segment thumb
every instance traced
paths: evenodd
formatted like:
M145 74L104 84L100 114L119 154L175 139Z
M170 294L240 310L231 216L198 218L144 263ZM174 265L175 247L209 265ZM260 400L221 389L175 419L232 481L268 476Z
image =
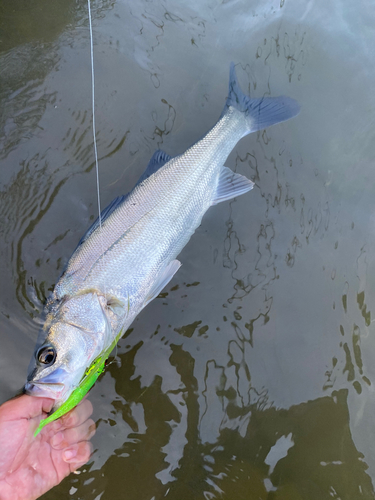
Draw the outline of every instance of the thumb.
M48 413L52 408L54 401L53 399L41 397L35 397L27 395L24 395L8 401L0 407L1 420L5 421L16 420L23 418L31 419L41 415L44 413Z

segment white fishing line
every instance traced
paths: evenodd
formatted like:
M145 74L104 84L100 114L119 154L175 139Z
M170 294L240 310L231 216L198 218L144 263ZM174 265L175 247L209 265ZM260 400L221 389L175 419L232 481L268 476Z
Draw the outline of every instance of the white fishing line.
M98 156L97 152L96 133L95 110L95 85L94 68L93 45L93 35L92 28L91 13L90 0L88 0L88 10L89 24L90 34L91 68L92 94L92 126L94 147L95 157L96 173L97 193L97 198L99 214L99 225L101 230L102 226L101 221L101 209L100 196L99 175Z
M104 266L104 250L102 230L101 204L100 199L99 167L98 163L98 159L96 137L95 107L95 82L94 67L93 44L93 36L91 15L91 11L90 0L87 0L88 6L89 27L90 31L90 42L91 64L92 97L92 127L94 147L95 157L96 174L97 194L97 199L99 215L99 220L100 240L102 255L101 262L102 260L102 266ZM106 283L104 279L104 294L106 297ZM114 359L111 363L116 359L117 355L117 343L116 346L116 353Z
M93 35L91 15L91 11L90 0L88 0L88 15L89 19L90 41L91 65L91 71L92 93L92 124L93 140L95 156L96 175L97 195L97 200L99 216L99 226L100 234L102 231L102 223L101 210L100 193L99 170L97 149L96 136L95 106L95 84L94 65L93 42ZM104 265L104 248L103 243L102 236L101 234L100 241L102 253L102 265ZM106 287L104 284L105 288L104 292L106 293Z

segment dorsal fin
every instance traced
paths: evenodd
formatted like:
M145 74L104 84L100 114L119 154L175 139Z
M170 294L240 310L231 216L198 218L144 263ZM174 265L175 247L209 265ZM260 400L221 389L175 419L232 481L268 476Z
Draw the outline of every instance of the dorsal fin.
M157 150L152 156L148 165L146 169L139 179L136 184L137 185L144 181L173 158L161 150ZM123 201L127 198L128 194L116 197L106 208L102 210L101 215L101 219L102 223L106 220ZM99 217L94 222L89 228L83 236L79 242L76 248L83 244L89 237L99 226Z
M162 167L169 161L173 158L161 150L157 150L152 156L148 165L146 169L138 181L137 185L144 181Z
M146 169L139 179L136 185L140 184L168 162L172 157L167 154L161 150L157 150L153 155ZM128 194L116 197L106 208L102 210L101 214L101 218L102 224L114 211L126 198ZM76 248L83 244L89 237L99 226L99 217L94 222L89 228L83 236L79 242Z
M128 195L122 195L115 198L106 208L102 210L101 215L101 220L102 224L121 203L125 200ZM99 216L89 228L78 243L77 248L86 241L89 237L99 226Z

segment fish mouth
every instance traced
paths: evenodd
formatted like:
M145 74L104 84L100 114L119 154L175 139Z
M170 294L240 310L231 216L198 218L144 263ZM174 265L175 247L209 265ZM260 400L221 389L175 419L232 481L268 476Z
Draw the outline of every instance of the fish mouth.
M43 397L50 398L56 400L61 399L66 391L64 384L58 383L53 384L45 382L41 382L27 382L25 385L24 390L26 394L31 396L38 397Z
M63 382L60 381L67 377L66 371L60 368L40 379L32 379L26 382L24 389L25 393L31 396L38 397L45 397L50 398L56 400L62 400L68 391L69 390Z

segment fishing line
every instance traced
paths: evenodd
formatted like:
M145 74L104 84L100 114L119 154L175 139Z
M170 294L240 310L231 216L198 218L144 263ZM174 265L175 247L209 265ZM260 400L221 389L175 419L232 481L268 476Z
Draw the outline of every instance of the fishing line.
M93 37L92 28L91 13L90 0L88 0L88 15L89 19L90 39L91 65L92 96L92 126L94 147L95 157L96 173L97 193L97 198L99 214L99 225L101 230L101 205L100 201L99 178L99 171L97 150L96 135L95 110L95 84L94 69L93 46Z
M93 45L93 35L91 15L91 11L90 0L88 0L88 15L89 19L90 39L91 68L92 94L92 126L94 147L95 157L96 175L97 193L97 199L99 215L99 222L100 234L102 231L102 221L101 210L100 193L99 170L97 149L96 136L95 108L95 79L94 68ZM103 235L101 234L100 241L102 253L102 264L104 267L104 256ZM106 284L104 279L104 295L106 295ZM115 359L117 355L117 343L116 345L116 350Z
M78 404L92 387L101 373L104 371L106 358L109 356L110 352L114 347L112 343L108 352L104 350L85 371L84 375L78 385L74 389L66 401L54 412L40 421L38 428L34 431L34 437L38 434L44 426L60 417L64 415ZM99 212L99 237L102 253L102 264L104 264L104 253L102 229L102 222L100 198L99 172L96 137L95 112L95 93L94 70L93 45L93 38L91 16L90 0L87 0L90 34L91 64L92 98L92 128L95 156L97 195L98 208ZM104 284L104 296L106 296L105 282ZM115 340L117 347L117 337Z
M100 192L99 173L98 156L97 152L96 133L95 108L95 83L94 66L93 43L93 35L91 15L91 11L90 0L88 0L88 16L89 20L90 40L91 66L92 97L92 125L93 139L95 158L96 174L97 196L97 200L99 215L99 222L100 234L102 231L102 220L101 211ZM100 241L102 253L102 260L104 260L104 250L102 236L101 234ZM106 295L106 288L105 293Z

